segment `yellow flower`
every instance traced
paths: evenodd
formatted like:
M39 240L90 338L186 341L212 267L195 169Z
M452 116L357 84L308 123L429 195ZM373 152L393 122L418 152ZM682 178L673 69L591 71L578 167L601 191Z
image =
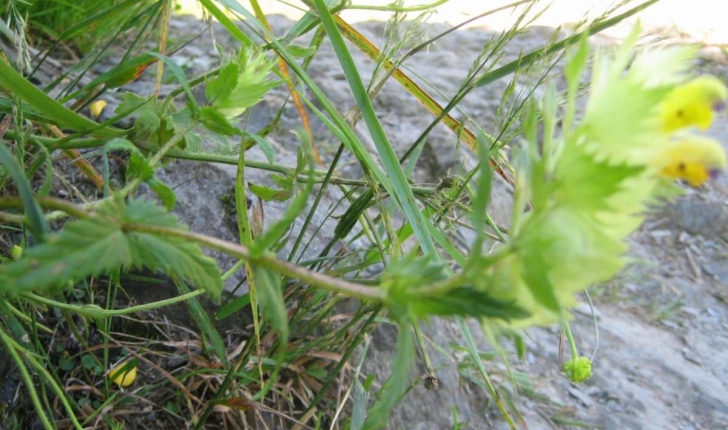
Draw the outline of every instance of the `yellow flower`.
M661 105L661 115L664 131L670 132L691 126L696 126L702 130L708 129L712 123L715 112L724 110L728 101L728 89L718 78L711 76L701 76L673 89L665 98Z
M668 147L659 153L655 162L655 166L661 175L670 179L678 179L686 181L689 185L696 187L708 180L714 178L727 167L726 153L719 143L709 138L694 136L688 136L680 140L670 142Z
M89 107L91 114L93 118L98 118L101 114L106 106L107 106L107 102L103 100L97 100L89 105Z
M129 369L127 365L129 362L122 362L116 366L109 372L108 376L112 383L113 383L120 387L127 387L131 385L135 380L137 376L137 366L135 365Z

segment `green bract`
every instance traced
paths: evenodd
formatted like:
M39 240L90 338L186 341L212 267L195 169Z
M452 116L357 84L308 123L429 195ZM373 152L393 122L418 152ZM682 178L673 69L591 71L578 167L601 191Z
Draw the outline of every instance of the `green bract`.
M233 118L239 116L248 108L259 102L269 90L276 86L279 82L270 80L269 75L275 63L267 58L264 53L248 48L243 48L235 59L231 60L223 66L218 76L207 82L206 91L206 97L213 107L222 115L228 118Z

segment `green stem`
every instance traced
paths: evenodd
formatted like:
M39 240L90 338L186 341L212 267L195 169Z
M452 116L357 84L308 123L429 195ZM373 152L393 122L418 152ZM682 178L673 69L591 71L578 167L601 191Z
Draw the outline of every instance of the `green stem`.
M0 339L3 343L7 352L15 362L28 391L28 393L34 406L39 419L46 430L54 430L54 427L51 423L41 403L36 390L34 382L25 364L13 345L12 339L0 328Z
M47 334L51 334L55 332L46 326L35 321L29 316L25 313L18 309L17 309L9 303L5 301L6 310L13 314L17 319L21 320L27 324L31 324L38 328Z
M433 367L427 351L425 342L419 326L419 322L413 322L412 325L417 343L419 347L422 354L423 359L424 359L428 377L435 378L435 371Z
M45 209L53 209L57 211L46 216L46 220L53 220L70 215L78 219L82 219L91 215L83 209L92 205L79 206L67 201L56 198L45 196L36 196L35 200L39 205ZM0 200L0 208L23 208L22 200L18 197L2 197ZM1 212L0 215L0 220L10 222L29 223L27 216L22 216Z
M441 281L435 282L414 290L417 296L439 296L445 294L451 290L465 284L468 280L469 273L467 269L462 272ZM480 260L478 267L481 269L489 267L501 260L511 255L513 248L507 245L499 248L494 252Z
M145 311L171 305L180 302L186 301L190 299L205 294L204 290L197 290L175 297L163 300L125 308L123 309L115 309L109 310L94 306L89 305L79 306L60 302L37 295L33 293L26 293L21 296L25 299L61 309L72 311L84 315L96 318L106 318L116 316L131 314L137 312Z
M568 339L572 355L572 359L576 360L579 356L578 352L573 335L571 331L570 326L568 322L564 321L563 324L564 331Z
M407 7L398 7L394 2L391 4L383 6L369 5L352 5L343 9L347 10L368 10L388 12L406 13L424 11L434 8L448 2L450 0L437 0L435 2Z
M517 429L514 422L500 396L491 381L484 364L480 357L480 354L476 346L470 330L467 324L463 318L457 315L456 321L463 335L469 350L470 354L478 369L493 399L510 428L510 429L515 430Z
M66 393L62 390L50 372L31 354L24 353L25 358L30 362L34 369L42 375L44 381L51 387L58 397L66 410L71 421L78 430L83 430L83 427L78 420L74 411L71 405L68 401ZM11 350L16 348L21 351L26 351L18 343L11 338L5 339L4 337L3 342L12 346ZM0 336L6 335L0 329Z
M282 274L293 279L298 279L318 288L365 300L381 301L384 297L384 293L382 289L368 287L308 270L289 262L280 260L274 256L267 254L254 258L247 247L235 244L211 237L183 230L158 226L139 224L128 224L123 227L124 231L135 231L164 236L179 237L238 258L246 260Z

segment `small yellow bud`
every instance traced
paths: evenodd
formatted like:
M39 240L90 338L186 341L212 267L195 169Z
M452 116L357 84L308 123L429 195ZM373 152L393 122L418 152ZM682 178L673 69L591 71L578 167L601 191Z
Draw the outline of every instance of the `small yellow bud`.
M107 102L104 100L97 100L89 105L89 107L91 114L93 118L98 118L101 114L106 106L107 106Z
M565 363L564 370L570 380L577 384L581 384L591 378L592 374L591 364L592 364L590 359L582 356L574 358Z
M135 380L137 376L137 366L129 368L127 366L128 362L123 362L116 366L109 372L108 376L112 383L113 383L120 387L127 387L131 385Z

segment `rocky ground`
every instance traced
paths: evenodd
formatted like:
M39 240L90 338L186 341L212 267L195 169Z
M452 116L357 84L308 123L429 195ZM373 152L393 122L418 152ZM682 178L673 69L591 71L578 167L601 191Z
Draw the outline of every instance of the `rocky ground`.
M613 282L591 288L599 331L593 378L580 387L572 385L559 371L559 332L554 329L529 329L527 359L513 362L520 388L516 398L503 365L492 363L493 380L510 393L523 417L523 428L678 429L688 430L728 428L728 230L728 176L703 188L690 191L673 205L659 210L631 239L633 264ZM391 429L434 430L453 428L453 407L464 429L507 429L483 389L463 379L457 367L465 359L451 344L464 344L454 323L435 319L425 331L426 336L448 353L429 351L440 382L438 390L428 390L419 383L392 416ZM179 201L175 210L193 231L233 240L236 234L221 199L233 189L235 167L175 162L166 167L161 178L176 188ZM495 34L481 28L454 32L407 62L407 67L423 75L446 96L453 94L481 48ZM431 115L395 83L389 83L373 103L387 132L399 152L404 151L431 121ZM458 148L455 136L440 125L431 134L413 179L421 183L435 183L468 159L467 153ZM308 70L343 113L355 105L330 45L325 45ZM495 129L496 111L508 82L503 79L469 94L460 107L489 131ZM374 333L366 371L376 373L380 382L389 374L396 332L385 325ZM175 55L176 60L193 73L209 70L218 61L208 33ZM296 139L289 131L299 127L295 110L289 107L283 115L282 127L269 138L278 151L277 163L294 165ZM535 28L510 42L500 63L541 46L553 32L550 28ZM573 329L582 352L591 351L596 343L593 320L588 304L578 308ZM249 119L253 129L271 119L286 97L285 87L274 90ZM728 59L719 50L705 50L705 63L695 66L728 79ZM505 219L510 204L506 186L497 185L491 212L498 219ZM314 120L318 148L328 160L339 144ZM372 41L381 42L385 23L371 22L355 26ZM174 17L173 35L204 27L192 17ZM728 145L728 119L722 117L710 133ZM373 64L352 48L363 77L371 75ZM216 42L231 49L234 45L220 28L215 29ZM283 17L272 17L271 24L280 32L293 24ZM153 80L133 84L124 90L146 93ZM311 246L312 250L332 233L331 221ZM266 204L266 216L271 220L285 205ZM252 171L249 180L265 182L266 173ZM430 36L445 31L444 25L427 26ZM343 173L356 177L357 167L350 164ZM331 195L322 208L334 203L337 196ZM359 126L360 136L368 142L364 126ZM419 367L412 376L422 376L425 368ZM483 350L492 350L480 335ZM523 89L533 77L524 77Z

